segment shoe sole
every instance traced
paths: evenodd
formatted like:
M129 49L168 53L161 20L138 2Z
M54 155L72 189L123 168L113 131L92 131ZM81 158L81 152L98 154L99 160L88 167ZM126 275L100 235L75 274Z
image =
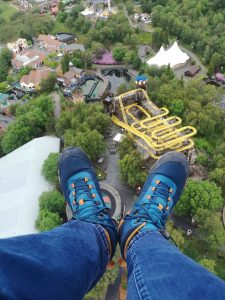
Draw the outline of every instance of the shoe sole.
M157 160L150 170L149 175L157 170L159 166L165 163L170 162L176 162L181 164L184 168L188 178L189 174L189 163L185 155L179 152L173 151L169 152L168 152L162 156L161 157L159 160Z

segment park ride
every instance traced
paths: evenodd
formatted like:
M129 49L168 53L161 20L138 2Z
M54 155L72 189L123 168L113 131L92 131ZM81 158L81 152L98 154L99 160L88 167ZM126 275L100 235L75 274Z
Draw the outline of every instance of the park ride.
M179 127L182 121L181 118L174 116L168 117L169 111L166 107L159 108L149 99L147 92L143 89L139 88L117 96L113 99L108 108L113 122L118 126L126 130L130 137L134 139L136 144L146 151L148 155L155 159L159 159L164 154L169 151L175 150L179 152L182 152L188 156L189 152L194 149L194 141L190 138L198 132L194 127L190 126Z

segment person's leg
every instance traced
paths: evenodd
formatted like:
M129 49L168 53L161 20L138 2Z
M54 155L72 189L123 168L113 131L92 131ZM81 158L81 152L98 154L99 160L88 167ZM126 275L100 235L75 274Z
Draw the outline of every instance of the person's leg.
M181 154L175 152L171 152L164 155L153 167L143 188L143 189L132 210L124 217L119 226L119 241L123 258L127 260L128 272L128 299L131 300L141 299L145 300L164 299L170 300L175 299L224 299L225 291L225 285L220 279L216 277L196 263L182 254L178 249L170 244L165 238L166 233L165 228L165 224L168 216L179 199L189 174L189 168L187 159Z
M36 299L40 300L53 299L68 299L68 297L78 300L83 298L85 294L89 291L102 276L109 260L114 254L117 241L117 234L114 220L111 219L109 210L106 206L102 197L98 181L90 161L86 154L81 150L77 148L69 148L64 151L60 157L58 166L61 188L65 198L73 213L73 220L59 227L47 232L43 233L0 240L0 299Z
M82 299L87 292L102 276L109 260L109 251L108 242L103 227L96 225L76 220L73 220L48 232L0 240L0 299L35 299L39 300L52 299Z
M127 300L134 300L138 299L147 300L163 299L170 300L197 300L201 299L208 300L225 300L225 282L220 279L191 259L184 255L174 246L169 243L159 232L149 231L138 233L132 240L128 249L126 258L128 270L128 291Z

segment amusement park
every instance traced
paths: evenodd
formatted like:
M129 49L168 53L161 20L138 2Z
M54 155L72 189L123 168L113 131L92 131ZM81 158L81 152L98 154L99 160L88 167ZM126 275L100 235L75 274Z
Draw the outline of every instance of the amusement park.
M194 127L190 126L181 127L182 119L176 116L169 116L169 110L165 107L159 108L150 100L146 90L147 78L143 75L137 76L135 82L138 88L112 98L107 97L104 102L106 108L112 119L113 123L127 132L127 133L144 152L143 154L145 158L150 157L156 160L160 158L164 154L169 151L175 150L179 152L183 152L189 159L191 162L191 157L194 151L194 141L190 138L198 132Z

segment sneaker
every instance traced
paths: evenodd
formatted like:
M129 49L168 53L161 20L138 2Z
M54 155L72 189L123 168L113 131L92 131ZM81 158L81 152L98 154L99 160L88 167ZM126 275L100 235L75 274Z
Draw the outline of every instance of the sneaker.
M109 241L110 256L113 256L116 247L117 239L116 224L110 215L110 209L106 206L102 196L97 177L90 160L84 151L78 148L71 147L65 149L60 156L58 163L59 179L62 191L67 202L70 207L73 214L73 219L100 225L105 229L106 235Z
M168 152L159 159L152 168L140 195L134 205L131 211L127 213L125 217L120 222L118 231L121 250L121 253L124 259L131 239L139 232L142 232L147 230L164 232L166 220L179 199L183 190L189 174L189 164L187 159L183 154L173 151L175 152Z

